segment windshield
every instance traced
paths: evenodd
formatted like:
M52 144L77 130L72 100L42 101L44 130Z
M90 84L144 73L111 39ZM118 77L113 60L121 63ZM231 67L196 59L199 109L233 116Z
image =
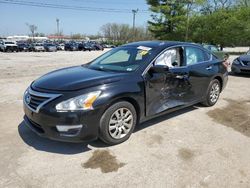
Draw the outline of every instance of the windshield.
M127 72L135 71L141 64L146 64L149 58L152 53L152 48L140 46L138 47L122 47L111 50L106 53L93 61L92 62L89 66L89 68L93 69L104 70Z

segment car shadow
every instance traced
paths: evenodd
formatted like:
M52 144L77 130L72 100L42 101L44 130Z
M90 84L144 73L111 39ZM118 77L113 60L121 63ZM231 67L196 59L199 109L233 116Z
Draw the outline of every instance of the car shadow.
M23 141L28 145L39 151L44 151L52 153L65 154L69 155L81 153L91 150L92 149L88 147L89 143L74 143L62 142L56 141L41 137L37 135L27 127L24 122L22 122L19 124L18 129L19 134Z
M144 129L154 125L163 121L166 121L167 120L175 117L188 112L198 109L203 106L199 104L197 104L197 105L184 108L176 111L159 116L144 122L135 127L134 133L135 132L136 132Z
M32 131L25 125L24 121L23 121L19 124L18 129L18 131L20 136L25 143L30 146L37 150L42 151L53 153L63 154L70 155L86 152L92 150L91 147L101 148L105 148L110 146L106 144L98 139L98 140L90 142L82 143L72 143L56 141L41 137L36 134ZM201 105L196 105L194 106L188 107L171 113L159 116L140 124L140 125L136 126L135 130L133 131L136 132L142 130L149 127L161 122L175 117L188 112L198 109Z

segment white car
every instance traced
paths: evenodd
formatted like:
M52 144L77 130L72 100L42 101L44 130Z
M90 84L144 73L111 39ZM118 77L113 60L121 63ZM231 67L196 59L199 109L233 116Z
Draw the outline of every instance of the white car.
M0 51L5 52L15 52L13 51L18 52L18 47L16 43L17 42L9 41L0 41Z
M42 52L40 51L44 52L45 50L44 45L40 43L35 43L32 48L33 51L38 52Z

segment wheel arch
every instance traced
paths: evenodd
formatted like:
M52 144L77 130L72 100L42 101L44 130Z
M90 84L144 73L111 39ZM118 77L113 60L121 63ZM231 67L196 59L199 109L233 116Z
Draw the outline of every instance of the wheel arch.
M222 92L223 86L223 78L222 80L221 76L218 75L214 77L213 80L216 79L220 82L220 92Z

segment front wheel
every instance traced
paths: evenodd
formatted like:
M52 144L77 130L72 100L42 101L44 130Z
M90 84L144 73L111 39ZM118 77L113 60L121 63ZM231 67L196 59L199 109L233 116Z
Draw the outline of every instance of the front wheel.
M110 145L118 144L123 142L125 141L129 138L133 131L137 121L137 116L136 111L134 107L131 103L125 101L121 101L114 104L107 109L103 115L100 122L100 139L106 143Z
M220 80L214 79L209 85L208 91L206 95L206 99L202 104L209 107L210 106L211 106L215 105L219 98L221 90L221 85L219 81Z

